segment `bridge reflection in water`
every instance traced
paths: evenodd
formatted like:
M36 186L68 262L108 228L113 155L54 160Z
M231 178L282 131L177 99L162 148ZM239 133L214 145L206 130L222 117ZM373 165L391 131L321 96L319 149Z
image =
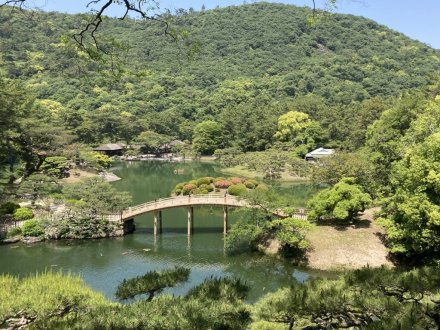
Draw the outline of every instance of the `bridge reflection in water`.
M187 232L189 237L193 232L194 206L223 206L223 220L224 228L223 232L226 236L228 228L228 207L259 207L250 204L244 199L240 199L234 196L226 194L222 195L218 194L207 194L203 195L199 195L179 196L164 198L130 207L117 214L112 214L107 216L107 220L114 222L123 222L131 220L135 217L143 214L150 213L154 213L154 236L162 232L162 210L173 208L184 207L188 207L188 213ZM277 216L283 218L290 217L307 220L307 209L299 208L292 213L287 214L280 210L273 210L272 213Z

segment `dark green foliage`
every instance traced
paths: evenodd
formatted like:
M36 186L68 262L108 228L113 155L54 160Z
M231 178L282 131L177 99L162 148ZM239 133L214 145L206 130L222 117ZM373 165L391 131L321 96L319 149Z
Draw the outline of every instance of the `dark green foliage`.
M187 281L189 277L190 271L189 269L181 267L175 267L174 269L161 271L159 272L155 271L149 272L142 276L140 276L130 279L124 279L120 285L119 285L115 294L117 298L123 300L133 298L138 295L148 294L147 300L152 300L155 294L159 293L165 288L174 286L181 282Z
M66 157L56 156L54 157L47 157L45 158L43 163L40 168L41 171L46 174L60 178L66 175L67 172L69 168L68 164L68 160Z
M424 88L438 69L438 52L374 22L356 16L331 14L311 27L307 22L311 14L308 9L279 4L260 3L173 16L165 15L172 28L188 32L184 42L175 43L164 35L164 26L153 21L145 23L145 29L138 29L138 21L105 19L99 33L100 43L116 53L115 61L92 61L74 48L67 37L83 23L84 16L36 12L30 21L25 15L2 8L0 14L3 71L8 78L25 80L26 85L2 80L0 90L5 91L1 108L8 112L1 118L8 118L2 125L1 164L10 164L11 160L24 157L28 173L35 171L41 163L43 152L50 156L73 140L89 144L138 140L148 150L156 152L158 143L166 143L175 137L189 142L194 135L196 149L210 154L218 147L230 147L232 152L264 150L273 143L279 117L295 109L306 114L322 128L318 139L329 144L352 150L363 145L365 128L374 121L386 107L387 98L413 88ZM182 54L192 52L191 61L182 61ZM201 129L199 125L206 122L218 123ZM196 44L201 46L196 54L191 51ZM229 156L222 159L229 163L234 162ZM27 97L32 94L36 96L35 102Z
M197 299L202 301L209 300L218 301L225 300L223 301L233 302L245 299L249 291L250 287L244 283L240 279L222 278L211 278L207 279L196 287L190 290L186 296L188 298Z
M131 201L131 196L126 192L117 191L117 189L100 177L91 177L83 180L79 183L67 185L63 188L63 193L71 208L86 218L92 217L93 218L103 214L116 213L124 209L130 205Z
M102 238L111 236L115 231L119 229L117 223L112 223L105 219L101 219L99 216L95 217L87 217L73 213L63 218L48 222L44 224L44 234L47 239L87 239Z
M13 237L22 235L22 231L21 227L15 227L7 231L7 237L11 238Z
M55 193L60 191L60 187L54 178L44 174L40 174L36 173L38 174L33 174L25 179L20 185L17 192L22 197L30 199L33 205L37 199L44 198L48 197L50 194Z
M293 283L290 288L281 289L264 297L256 304L254 317L258 320L274 323L284 323L301 327L320 328L342 328L358 326L369 329L435 329L439 324L439 316L438 303L435 297L439 294L440 285L438 268L426 268L405 272L383 268L377 269L366 268L347 273L338 280L323 279L312 279L303 284Z
M12 202L6 202L0 205L0 217L1 215L5 215L7 214L12 215L20 206L19 204Z

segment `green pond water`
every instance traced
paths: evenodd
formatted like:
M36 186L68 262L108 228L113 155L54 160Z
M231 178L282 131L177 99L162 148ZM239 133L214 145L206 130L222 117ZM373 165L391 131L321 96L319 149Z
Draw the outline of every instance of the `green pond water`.
M310 276L318 276L323 275L306 269L301 269L283 261L257 254L247 254L236 256L226 256L224 250L222 209L213 207L194 208L194 233L189 240L186 233L187 216L185 209L173 209L163 211L163 234L154 239L152 232L153 217L149 214L135 218L136 230L133 234L124 237L95 240L45 242L27 246L22 244L0 246L0 273L24 276L51 269L78 274L94 289L102 292L108 297L114 300L114 293L117 286L123 279L141 275L149 271L173 267L177 265L191 268L191 275L189 281L167 291L174 294L184 294L191 288L210 276L232 276L241 278L251 286L249 300L254 301L263 294L289 284L293 279L304 281ZM168 197L176 183L204 176L223 176L212 163L173 163L158 161L143 161L145 162L119 163L111 170L123 180L112 183L119 189L129 191L133 196L133 205L163 197ZM303 183L294 185L281 185L276 188L284 194L291 196L292 205L305 205L306 200L319 189L309 184ZM234 223L239 214L235 212L230 212L230 224ZM176 169L183 170L183 174L175 174Z

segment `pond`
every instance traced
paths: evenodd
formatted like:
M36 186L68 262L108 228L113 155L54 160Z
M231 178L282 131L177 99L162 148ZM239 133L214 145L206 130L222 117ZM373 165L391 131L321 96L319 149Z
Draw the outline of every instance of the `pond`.
M248 301L254 301L263 294L287 285L295 278L300 281L304 281L310 276L321 276L321 273L295 267L287 262L256 254L247 254L236 256L226 256L224 250L222 208L213 207L194 208L194 234L188 239L186 232L187 216L185 209L173 209L163 211L163 233L155 239L152 232L153 216L149 214L135 218L136 230L133 234L122 237L96 240L43 242L33 245L10 245L0 246L0 273L19 275L23 276L51 269L78 274L94 289L102 292L111 299L115 299L114 294L116 287L123 279L141 275L152 270L158 270L178 266L184 266L192 269L189 281L167 291L174 294L183 294L206 278L213 276L228 276L239 277L252 287ZM123 180L112 183L117 189L128 191L133 195L133 205L167 196L177 183L204 176L223 176L214 164L194 162L182 163L173 163L161 161L120 162L111 170ZM292 197L292 205L304 206L305 202L319 188L306 183L291 185L281 185L276 189ZM237 212L230 212L230 223L234 223L238 216Z

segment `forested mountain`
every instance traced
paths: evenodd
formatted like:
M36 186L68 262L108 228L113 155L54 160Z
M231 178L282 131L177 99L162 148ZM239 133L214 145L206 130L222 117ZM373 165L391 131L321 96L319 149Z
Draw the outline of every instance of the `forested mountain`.
M88 16L53 13L11 13L7 7L0 10L0 24L1 70L3 77L22 80L28 93L37 96L36 106L51 116L45 120L72 132L73 141L95 144L105 141L134 140L142 131L151 131L191 141L195 123L210 119L219 123L227 134L221 146L237 146L243 151L264 149L271 143L279 116L293 109L305 112L320 123L325 132L321 136L327 145L354 149L362 145L365 129L386 107L388 97L396 96L405 90L424 87L433 81L440 68L440 57L438 51L367 19L349 15L329 14L312 25L306 23L311 10L290 5L259 3L198 12L181 10L175 15L165 14L161 17L181 36L177 42L165 34L165 26L159 22L105 19L98 35L100 46L110 51L115 56L103 56L107 61L93 61L73 46L69 37L85 25ZM349 134L357 134L359 140L353 141Z

